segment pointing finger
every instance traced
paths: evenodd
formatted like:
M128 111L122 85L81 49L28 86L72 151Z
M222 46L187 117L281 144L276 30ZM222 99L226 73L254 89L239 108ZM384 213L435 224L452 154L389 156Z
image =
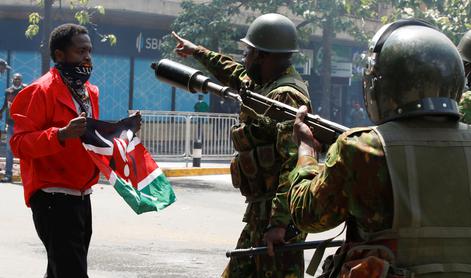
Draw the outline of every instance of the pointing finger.
M183 41L183 39L179 36L178 35L176 32L172 31L171 35L179 42L182 43Z

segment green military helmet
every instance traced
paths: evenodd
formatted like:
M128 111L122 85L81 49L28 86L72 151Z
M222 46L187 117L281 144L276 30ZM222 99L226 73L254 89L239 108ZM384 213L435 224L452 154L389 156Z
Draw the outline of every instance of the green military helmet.
M241 41L254 48L264 51L274 53L287 53L298 52L297 35L296 27L292 21L286 17L282 15L274 13L268 13L270 14L265 14L255 19L249 27L245 37L241 39Z
M463 61L465 61L469 63L471 63L471 30L467 31L460 41L457 47L461 55Z
M409 19L407 20L400 20L382 27L375 35L370 45L367 57L368 64L364 72L363 83L363 91L366 107L370 118L376 125L395 119L423 115L447 115L459 120L459 114L456 100L461 96L465 82L463 64L457 49L447 37L433 26L421 20Z

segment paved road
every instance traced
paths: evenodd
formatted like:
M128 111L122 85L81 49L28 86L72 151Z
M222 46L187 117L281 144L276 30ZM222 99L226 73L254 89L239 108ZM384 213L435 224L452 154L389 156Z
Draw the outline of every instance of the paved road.
M227 262L225 251L233 248L243 224L241 218L245 207L244 200L230 184L230 176L213 176L189 177L171 179L178 199L176 203L160 212L137 215L121 200L112 187L105 185L96 185L92 197L94 235L93 233L89 256L89 277L94 278L116 278L191 277L218 277ZM42 277L46 266L45 253L34 229L30 210L23 205L22 187L18 184L0 184L0 278L23 277L27 278ZM320 237L325 237L334 234L334 230ZM308 239L319 239L319 236L310 235ZM313 252L306 252L306 257L311 256Z

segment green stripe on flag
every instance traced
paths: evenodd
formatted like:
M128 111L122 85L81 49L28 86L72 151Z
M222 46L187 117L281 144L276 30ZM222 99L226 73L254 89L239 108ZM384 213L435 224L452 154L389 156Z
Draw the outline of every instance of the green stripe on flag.
M118 176L113 172L110 177L110 182L118 193L137 214L152 211L158 211L170 205L176 200L175 195L169 181L168 180L163 173L159 175L139 191L130 184Z

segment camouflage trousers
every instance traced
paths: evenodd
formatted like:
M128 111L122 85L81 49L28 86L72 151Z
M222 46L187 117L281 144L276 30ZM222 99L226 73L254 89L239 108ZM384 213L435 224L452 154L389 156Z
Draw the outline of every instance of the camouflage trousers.
M231 258L221 277L226 278L296 278L304 276L304 261L303 250L291 252L277 253L275 257L271 257L267 255L260 255L249 257ZM268 224L268 220L264 219L263 215L258 214L262 211L258 211L257 215L250 215L245 217L253 220L247 223L242 231L237 243L237 249L261 246L265 245L263 238L265 229ZM288 242L292 243L305 241L306 233L302 233Z

